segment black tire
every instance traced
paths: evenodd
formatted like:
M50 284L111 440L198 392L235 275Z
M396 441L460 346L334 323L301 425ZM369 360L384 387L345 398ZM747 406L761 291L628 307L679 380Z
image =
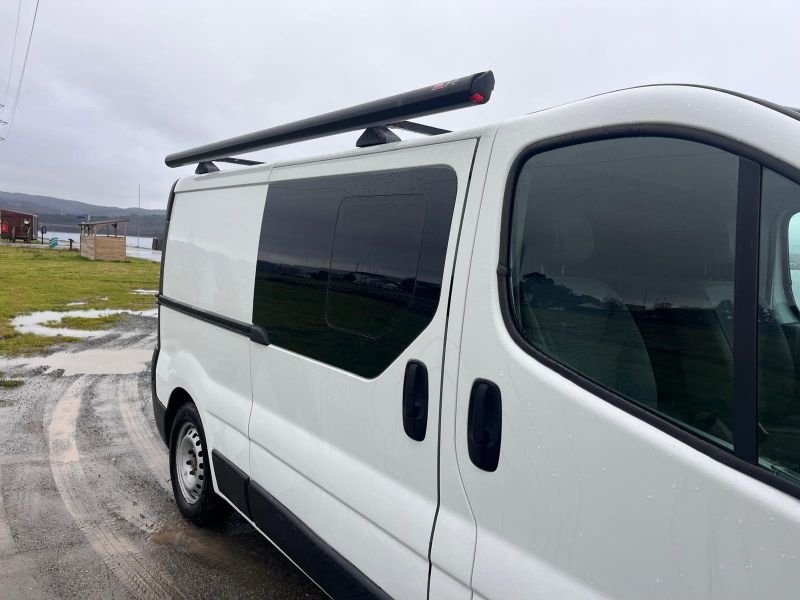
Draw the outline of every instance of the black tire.
M173 491L176 503L182 515L197 525L204 526L218 522L230 513L230 505L214 492L211 476L210 455L199 413L194 403L188 402L180 407L175 417L170 434L170 472ZM181 476L179 472L186 464L192 477ZM193 441L192 445L193 455L184 449L190 437ZM186 479L192 479L191 490L186 483ZM187 441L181 444L185 437Z

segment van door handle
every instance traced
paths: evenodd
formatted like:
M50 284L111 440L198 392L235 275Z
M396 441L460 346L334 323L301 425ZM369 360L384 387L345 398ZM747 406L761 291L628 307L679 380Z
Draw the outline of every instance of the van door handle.
M418 441L424 440L426 434L428 407L428 375L426 366L421 362L412 359L407 365L404 378L402 411L403 415L403 426L406 434L412 439Z
M469 456L474 465L483 470L491 472L495 471L498 465L500 452L502 425L502 406L500 389L494 382L478 378L473 384L471 391L467 425L468 447Z

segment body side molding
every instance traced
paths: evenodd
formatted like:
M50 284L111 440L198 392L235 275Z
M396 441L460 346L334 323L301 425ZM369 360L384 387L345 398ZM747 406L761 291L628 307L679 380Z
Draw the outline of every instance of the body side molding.
M166 409L165 405L161 402L157 395L156 388L156 370L161 347L157 345L154 349L152 356L150 370L151 368L151 397L154 417L158 432L162 440L169 447L168 434L165 430Z
M329 595L334 598L372 599L389 600L389 596L351 563L323 540L266 490L254 482L250 480L249 493L251 518L259 528L266 535L294 562Z
M333 598L340 598L390 600L388 595L350 562L322 539L273 496L215 449L211 453L214 472L219 490L239 511L253 521L257 527L311 579Z
M240 321L178 301L160 294L157 297L158 304L186 315L244 336L251 338L253 326L252 324Z
M211 453L214 473L219 490L244 514L249 516L248 489L250 481L249 476L215 449Z

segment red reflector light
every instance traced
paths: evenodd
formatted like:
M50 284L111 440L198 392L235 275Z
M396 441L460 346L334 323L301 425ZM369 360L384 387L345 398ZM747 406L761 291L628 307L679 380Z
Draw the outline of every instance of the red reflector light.
M485 101L485 97L481 94L477 92L476 92L469 97L469 99L472 103L479 104L484 102Z

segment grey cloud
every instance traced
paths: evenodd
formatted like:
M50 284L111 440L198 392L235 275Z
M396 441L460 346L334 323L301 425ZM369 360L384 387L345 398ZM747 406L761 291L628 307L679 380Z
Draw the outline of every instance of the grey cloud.
M435 126L463 128L512 118L534 110L621 87L663 81L697 82L726 87L788 103L800 104L800 50L795 37L800 8L795 2L642 2L635 0L594 3L564 2L291 2L146 1L123 3L94 0L41 2L25 83L12 135L0 145L0 189L124 206L135 205L137 184L142 183L143 207L163 207L171 181L192 169L167 170L163 156L176 150L327 111L491 67L497 76L496 92L490 105L426 119ZM356 133L258 153L267 160L332 151L354 145ZM16 1L0 2L0 61L7 61L9 21L15 17Z

